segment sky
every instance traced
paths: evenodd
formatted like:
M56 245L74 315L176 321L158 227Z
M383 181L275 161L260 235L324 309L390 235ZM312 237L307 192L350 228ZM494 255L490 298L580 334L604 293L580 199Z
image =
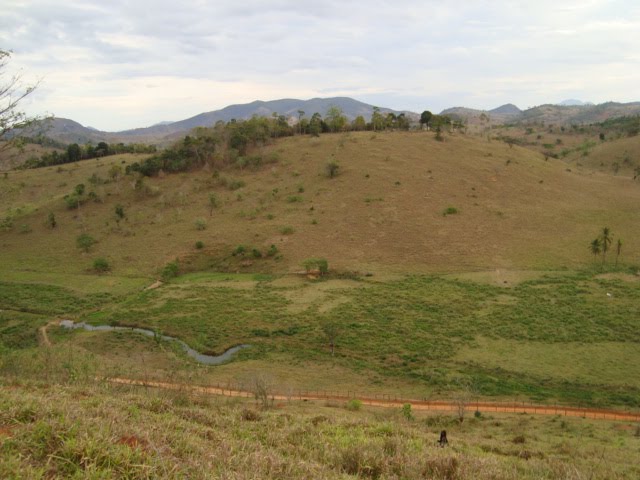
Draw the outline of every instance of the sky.
M251 0L152 0L3 0L0 12L0 49L13 51L8 68L21 74L24 85L40 81L38 88L20 106L30 114L52 114L109 132L183 119L230 105L258 100L347 96L378 106L420 112L426 109L436 112L455 105L488 110L509 102L523 108L575 98L596 103L640 101L640 0L469 0L447 1Z

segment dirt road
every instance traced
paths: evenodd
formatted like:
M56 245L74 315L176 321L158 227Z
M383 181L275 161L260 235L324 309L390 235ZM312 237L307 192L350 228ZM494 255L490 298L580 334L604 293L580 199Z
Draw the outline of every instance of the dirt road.
M492 402L469 402L464 405L467 412L474 411L504 413L524 413L531 414L572 416L593 419L628 421L640 421L640 412L629 412L600 409L591 409L574 407ZM405 404L411 404L412 409L418 410L441 411L457 411L460 407L459 403L440 401L425 401L406 399L384 399L361 397L330 395L319 393L307 392L293 395L274 394L269 396L275 401L300 400L327 400L346 401L352 398L357 398L364 405L387 408L399 408ZM104 379L110 383L126 385L150 387L172 390L180 390L200 394L250 398L254 397L253 392L225 388L140 380L118 377Z

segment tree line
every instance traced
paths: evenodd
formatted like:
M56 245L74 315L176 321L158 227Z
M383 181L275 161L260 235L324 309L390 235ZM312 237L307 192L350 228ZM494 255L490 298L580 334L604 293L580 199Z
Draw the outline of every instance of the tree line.
M156 147L152 145L138 144L129 144L119 143L110 145L105 142L100 142L96 145L90 144L80 145L76 143L69 144L61 151L56 150L42 154L39 158L33 157L29 159L23 164L21 168L37 168L72 163L82 160L126 153L156 153Z

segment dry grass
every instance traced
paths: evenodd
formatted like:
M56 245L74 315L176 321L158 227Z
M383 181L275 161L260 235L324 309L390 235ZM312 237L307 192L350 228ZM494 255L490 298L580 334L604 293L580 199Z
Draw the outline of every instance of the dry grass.
M628 178L567 172L564 161L545 162L540 155L529 150L456 134L438 143L427 133L388 133L375 135L354 133L346 136L329 134L315 140L304 137L287 138L266 149L277 153L280 162L259 171L228 171L221 175L246 182L246 186L232 192L206 171L145 180L150 193L136 194L131 177L93 187L86 181L94 173L105 179L110 165L135 161L132 156L120 156L65 165L60 173L55 167L21 172L10 172L8 179L0 179L0 196L5 212L15 217L13 230L0 232L0 263L5 270L34 270L39 272L86 273L95 257L104 257L112 264L114 275L153 276L171 259L190 260L196 269L281 272L299 270L303 258L326 257L332 268L380 273L416 271L453 272L488 269L526 269L574 267L588 261L587 241L605 224L625 241L626 261L637 262L640 242L633 233L639 219L640 188ZM78 210L67 210L62 199L79 182L94 190L103 203L88 202ZM264 251L274 243L283 257L239 260L229 254L239 243ZM91 234L99 241L87 255L77 250L74 239L82 232ZM328 158L334 158L341 164L340 175L330 180L322 172ZM114 205L123 204L127 219L115 225ZM209 217L208 196L215 191L220 205ZM51 231L44 223L49 211L54 213L59 225ZM199 232L193 224L198 218L206 218L207 228ZM442 210L452 205L459 214L442 216ZM293 234L281 234L282 226L292 227ZM195 251L194 242L203 241L204 249ZM287 199L293 195L300 199L292 204Z
M182 392L163 394L153 391L118 389L95 385L61 387L39 384L0 385L0 476L4 478L110 478L302 478L455 479L460 480L475 479L635 479L640 473L635 458L640 447L640 438L634 437L632 426L619 423L514 415L481 416L460 424L452 416L430 416L417 413L413 421L404 420L400 412L371 410L351 411L316 404L292 402L262 411L251 402L215 398L191 397ZM441 429L448 431L449 447L442 449L435 445Z

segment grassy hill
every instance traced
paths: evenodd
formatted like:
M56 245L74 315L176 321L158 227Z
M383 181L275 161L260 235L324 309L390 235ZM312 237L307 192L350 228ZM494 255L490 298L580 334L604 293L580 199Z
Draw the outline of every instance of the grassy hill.
M259 169L204 171L144 179L137 189L134 177L121 176L111 182L108 172L114 164L123 167L137 158L126 156L87 161L58 168L13 172L0 180L0 197L9 226L0 232L2 269L85 273L95 257L107 257L115 274L153 276L168 262L178 257L216 270L239 271L289 272L299 270L301 261L309 257L327 257L333 269L384 272L449 272L494 269L551 269L580 267L589 262L588 242L605 225L625 241L625 262L638 263L639 242L634 233L639 217L640 187L628 177L597 174L590 171L568 171L566 164L525 149L458 135L439 142L427 133L356 133L315 138L301 137L282 139L261 153L277 161ZM80 183L86 184L86 193L95 192L95 197L77 209L68 209L63 199ZM274 244L280 254L260 259L240 258L230 255L240 244L265 252ZM86 254L77 248L75 238L86 232L98 241ZM339 174L331 180L324 171L330 161L338 162ZM122 205L127 218L116 224L115 205ZM50 212L58 223L52 230L45 225ZM214 194L218 206L210 211L209 196ZM196 241L204 242L202 251L195 248Z
M0 475L4 478L234 478L393 479L526 479L553 478L634 479L640 472L635 461L640 444L637 427L626 423L567 418L481 413L460 423L452 416L411 412L405 417L400 410L359 409L336 402L282 402L262 412L252 402L224 398L190 397L184 392L161 393L79 385L67 387L14 383L0 386ZM449 446L441 449L435 444L442 429L448 432Z
M415 414L412 421L397 411L349 411L339 402L282 403L262 412L245 402L108 388L94 379L114 376L200 384L249 385L262 380L274 391L319 390L460 401L486 398L636 409L640 408L639 345L640 294L638 238L640 183L631 176L633 164L617 157L638 153L636 138L594 143L591 132L534 130L515 127L498 131L532 141L524 148L491 138L449 134L439 143L431 132L357 133L285 138L250 153L259 165L145 177L124 174L125 168L148 157L120 155L48 168L7 172L0 181L0 478L120 476L134 478L231 476L235 478L637 478L638 430L630 424L483 414L460 423L451 416ZM235 345L249 344L227 363L215 367L198 364L174 342L129 331L71 331L51 323L64 317L99 325L135 326L180 339L201 353L218 354ZM623 244L621 255L593 256L587 247L606 225ZM298 273L307 258L327 258L330 274L315 280ZM544 143L557 136L568 153L558 159L540 153ZM441 429L450 431L450 449L435 449L434 443ZM154 283L173 264L178 275ZM79 236L90 235L97 243L81 248ZM333 179L327 173L327 164L339 166ZM616 176L611 169L612 161L622 162Z

